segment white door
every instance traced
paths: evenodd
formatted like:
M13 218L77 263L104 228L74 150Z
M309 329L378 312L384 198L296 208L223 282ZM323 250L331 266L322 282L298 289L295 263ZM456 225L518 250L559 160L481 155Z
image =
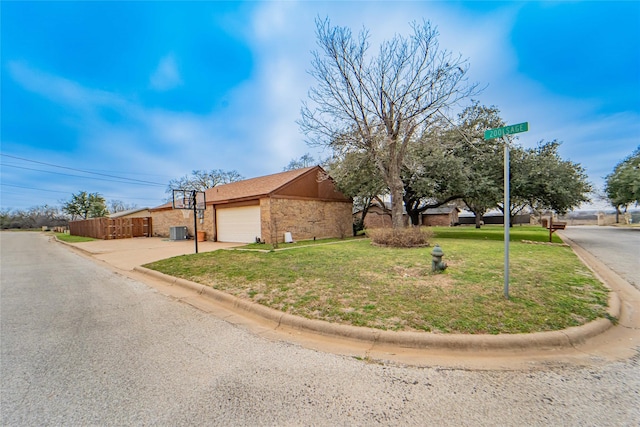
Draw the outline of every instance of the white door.
M217 240L221 242L237 242L250 243L255 242L256 238L261 236L260 206L245 206L247 207L227 208L221 208L216 210L217 229Z

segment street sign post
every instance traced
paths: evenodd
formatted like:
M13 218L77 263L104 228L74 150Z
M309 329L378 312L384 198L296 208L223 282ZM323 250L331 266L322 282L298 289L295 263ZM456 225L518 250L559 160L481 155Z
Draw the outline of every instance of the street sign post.
M508 141L504 139L504 209L503 209L504 223L504 298L509 299L509 237L510 221L510 184L509 161L509 150ZM486 130L484 134L484 139L487 140L498 138L502 138L508 135L529 131L528 122L518 124L506 126L499 128Z
M502 137L506 135L514 134L528 131L528 122L524 122L519 124L506 126L499 128L492 129L484 131L484 139L488 140Z

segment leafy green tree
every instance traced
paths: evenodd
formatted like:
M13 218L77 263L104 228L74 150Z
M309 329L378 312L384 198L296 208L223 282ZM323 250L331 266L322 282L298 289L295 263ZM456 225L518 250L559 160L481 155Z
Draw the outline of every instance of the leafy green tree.
M170 180L166 192L171 196L173 190L176 189L203 191L216 186L243 180L245 178L235 170L229 171L224 171L220 169L214 169L209 171L201 170L193 170L191 175L186 175L180 178Z
M605 193L612 206L619 212L621 208L627 209L628 205L635 203L636 207L640 202L640 145L631 155L616 165L612 173L605 178Z
M316 20L317 38L320 51L314 52L311 74L318 84L308 92L312 105L305 102L302 108L300 126L309 139L309 144L327 147L341 155L348 152L366 153L377 169L390 193L392 202L392 224L394 228L403 228L403 195L405 190L401 175L405 156L411 145L420 142L419 135L425 134L441 112L475 93L477 85L467 84L468 61L439 48L437 39L438 33L429 22L412 25L413 32L409 38L398 35L381 43L377 56L369 57L369 33L364 31L354 38L349 28L331 26L328 20Z
M85 219L92 218L102 217L106 216L109 212L107 208L105 199L98 193L89 193L82 191L77 194L72 194L72 198L63 205L62 210L71 216L72 220L79 218Z
M422 137L423 141L410 147L403 163L401 178L404 186L403 202L412 225L419 225L420 214L424 213L427 209L439 207L462 197L467 178L464 173L464 158L455 155L455 143L446 137L447 131L433 127L429 134Z
M521 161L516 160L516 171L513 172L515 185L512 191L514 199L519 200L522 205L527 205L536 210L550 210L563 214L585 202L590 201L589 197L592 187L588 180L587 174L581 165L561 158L558 152L560 142L555 140L550 142L540 142L537 147L525 150Z
M450 142L454 156L461 159L463 163L460 167L460 181L461 197L467 207L475 216L475 228L480 228L483 215L488 211L497 207L499 202L503 199L503 142L496 139L484 140L484 130L505 126L497 107L481 105L478 101L473 101L471 105L465 108L458 116L457 122L451 126L445 136Z
M328 162L327 167L327 172L333 179L338 190L347 196L354 198L354 207L360 211L362 215L358 219L355 225L358 230L364 228L364 221L373 201L378 199L380 206L384 207L384 203L378 197L389 192L378 170L366 152L349 152L340 157L335 157Z

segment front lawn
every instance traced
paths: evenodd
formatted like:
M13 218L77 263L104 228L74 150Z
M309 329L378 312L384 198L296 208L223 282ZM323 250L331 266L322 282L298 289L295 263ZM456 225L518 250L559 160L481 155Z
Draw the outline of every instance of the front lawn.
M434 231L436 236L442 238L468 239L479 240L495 240L504 241L504 226L500 225L486 225L479 229L477 229L473 226L447 227L429 227ZM509 241L520 241L525 240L543 242L549 242L549 230L543 227L526 225L522 226L517 225L510 228L509 233ZM562 243L562 241L555 232L552 236L552 243Z
M380 248L371 245L369 239L358 239L341 244L319 245L269 252L227 250L177 257L145 265L151 269L211 286L216 289L286 312L310 318L345 324L393 330L412 330L442 333L522 333L557 330L579 325L606 315L608 291L576 257L569 247L528 244L515 241L511 243L510 258L511 270L510 301L503 298L503 242L490 239L452 238L437 230L432 242L442 246L449 268L442 274L431 273L431 248L407 249ZM491 234L491 227L479 230L467 229L470 233L481 231ZM529 232L540 237L545 229Z

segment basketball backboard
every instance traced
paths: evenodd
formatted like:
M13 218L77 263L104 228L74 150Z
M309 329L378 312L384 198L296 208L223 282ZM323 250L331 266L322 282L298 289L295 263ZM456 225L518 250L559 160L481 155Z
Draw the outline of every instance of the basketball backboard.
M173 209L202 210L206 209L205 193L201 191L189 190L177 189L173 189L173 197L172 201Z

